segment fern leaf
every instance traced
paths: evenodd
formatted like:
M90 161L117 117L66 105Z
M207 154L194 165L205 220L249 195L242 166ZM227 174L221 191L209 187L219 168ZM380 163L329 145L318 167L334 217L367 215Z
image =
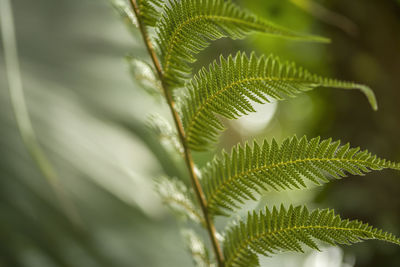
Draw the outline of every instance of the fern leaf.
M148 128L154 132L161 142L167 149L169 151L177 153L181 156L183 156L184 152L183 148L180 142L175 129L172 128L168 121L159 115L154 114L149 117L147 123Z
M161 85L154 70L152 66L146 62L132 56L127 56L126 59L129 65L130 72L134 82L139 84L141 88L142 88L148 93L153 96L158 96L162 95L162 90Z
M251 112L255 112L250 102L264 103L269 102L273 99L280 100L311 90L316 87L330 87L348 89L360 89L368 98L373 108L377 108L375 97L371 89L363 85L326 78L312 74L300 67L296 67L294 63L282 63L275 56L257 57L253 52L249 58L246 54L238 52L234 57L230 56L226 59L221 56L219 65L215 62L207 69L202 69L187 85L187 94L183 101L181 111L188 144L193 150L203 150L208 148L214 143L224 127L217 115L230 119L235 119Z
M160 10L161 10L163 6L165 1L163 0L138 0L138 3L141 17L142 17L144 23L148 26L155 26L157 22L160 18Z
M259 266L257 254L262 254L267 256L284 251L288 251L303 252L303 245L307 246L313 249L319 250L318 246L314 240L322 241L331 245L342 244L350 244L359 242L369 239L375 239L389 242L400 245L400 239L393 235L356 220L343 220L330 209L316 210L310 213L306 207L297 206L297 207L290 206L287 211L282 205L279 211L275 206L271 212L268 208L263 212L258 213L254 212L248 215L247 222L242 222L228 230L224 243L224 252L226 260L226 267L250 267Z
M170 0L168 5L165 5L162 17L156 28L156 41L160 50L161 61L165 78L167 83L171 88L181 85L189 76L191 69L188 63L192 63L196 61L194 54L198 53L209 45L210 41L225 37L230 37L234 39L239 39L252 32L259 32L291 38L315 41L327 41L324 38L299 34L278 26L259 18L253 14L243 10L229 1L219 0L183 0L179 1L175 0Z
M240 144L233 148L231 154L223 153L222 157L216 158L202 170L202 182L208 202L209 209L216 214L225 214L224 209L233 210L242 202L247 199L255 199L253 194L261 189L267 190L272 189L279 190L295 188L306 188L305 179L318 185L329 180L324 177L328 174L337 179L345 177L347 172L354 175L362 175L372 170L379 170L388 168L400 170L400 165L375 156L366 150L362 151L357 148L350 148L349 144L340 145L340 141L333 142L329 139L321 141L319 137L309 140L305 137L299 139L294 137L286 139L280 146L274 139L270 144L265 140L261 147L256 141L251 148L247 143L243 148Z
M188 229L185 229L181 231L182 236L185 242L185 244L191 255L194 263L196 267L209 267L213 266L210 261L209 258L209 254L207 248L204 243L202 239L192 230Z
M136 32L136 31L138 27L138 23L135 15L131 8L127 3L126 1L122 0L112 0L111 3L114 8L120 16L129 30L133 33Z
M160 177L156 181L156 190L160 196L163 202L177 215L182 218L187 219L200 223L204 226L204 220L198 211L199 209L193 202L188 190L186 186L179 179L173 178Z

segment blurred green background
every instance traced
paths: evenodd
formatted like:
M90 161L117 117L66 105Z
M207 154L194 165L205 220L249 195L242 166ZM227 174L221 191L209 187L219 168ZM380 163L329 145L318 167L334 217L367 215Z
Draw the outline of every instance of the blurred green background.
M75 217L68 216L53 190L26 151L19 134L11 106L5 71L3 48L0 52L0 267L105 266L193 266L179 234L180 224L163 205L153 190L153 178L165 174L185 180L186 173L181 161L145 128L149 114L169 114L165 104L147 94L132 81L124 56L130 54L146 57L141 38L131 36L108 1L80 0L38 0L34 1L12 0L24 90L33 125L40 142L58 174L62 189ZM220 55L241 50L278 54L282 59L293 60L317 73L367 84L375 90L380 108L378 112L373 112L360 92L320 89L292 100L258 107L259 112L227 124L229 129L224 133L218 151L250 138L273 137L281 139L294 134L339 139L370 150L383 157L400 162L400 3L394 0L245 0L239 4L279 24L297 30L322 35L333 39L329 45L294 42L257 35L242 41L220 40L200 54L196 69ZM360 177L350 177L324 187L307 190L265 194L260 203L249 203L249 207L289 203L306 203L311 207L332 207L345 217L361 219L400 235L400 175L391 170ZM392 245L371 241L339 249L327 248L321 253L307 253L303 255L288 253L272 258L262 258L263 266L305 266L309 267L370 266L400 266L400 249ZM200 166L210 159L213 153L198 153L194 156ZM225 220L218 219L217 225L221 231Z

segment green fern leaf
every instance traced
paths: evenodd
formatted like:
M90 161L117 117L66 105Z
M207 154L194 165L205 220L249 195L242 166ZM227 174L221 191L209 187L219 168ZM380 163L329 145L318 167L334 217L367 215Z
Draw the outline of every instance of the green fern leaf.
M359 221L342 220L339 215L335 215L334 211L329 209L321 210L316 210L310 213L306 207L296 207L290 206L287 211L282 205L279 211L275 206L271 211L267 209L263 212L258 213L254 212L248 215L247 222L242 222L228 230L224 243L224 252L226 260L225 267L250 267L259 266L257 254L269 256L284 251L288 251L303 252L303 245L307 246L313 249L319 250L318 246L314 240L322 241L331 245L342 244L350 244L359 242L369 239L375 239L389 242L400 245L400 239L391 234L375 228Z
M196 61L194 54L198 53L209 45L210 41L225 37L230 37L234 39L239 39L252 32L259 32L291 38L315 41L328 41L324 38L299 34L278 26L259 18L251 13L243 10L229 1L219 0L183 0L179 1L175 0L170 0L169 4L165 5L162 17L156 28L156 41L160 50L161 61L165 78L168 85L172 88L181 85L190 75L191 69L188 63L192 63Z
M249 59L246 54L238 52L234 57L230 56L226 59L221 56L219 65L215 62L207 69L202 69L187 85L187 94L183 101L181 111L188 144L191 149L202 150L209 148L215 142L220 132L225 129L217 115L230 119L235 119L251 112L255 112L250 102L265 103L272 99L281 100L289 96L292 97L302 92L311 90L316 87L330 87L348 89L360 89L368 98L373 108L377 108L375 97L371 89L363 85L326 78L312 74L300 67L296 67L294 63L282 63L275 56L263 57L256 57L253 52Z
M141 17L142 17L144 23L148 26L155 26L157 22L160 18L160 13L165 1L163 0L138 0L138 3Z
M341 146L339 141L334 142L330 139L320 141L319 137L308 141L306 137L300 138L285 139L280 147L274 139L270 144L266 140L261 147L256 141L251 148L247 143L243 148L240 144L233 148L230 155L224 152L222 156L209 163L202 171L202 182L208 202L208 207L214 214L225 214L224 209L232 210L238 208L238 204L247 199L255 199L254 193L262 189L267 190L271 188L277 190L306 187L305 179L319 185L323 182L330 181L325 178L326 174L338 179L349 173L355 175L362 175L372 170L379 170L388 168L400 170L400 165L374 156L366 150L362 151L357 148L350 148L349 143Z

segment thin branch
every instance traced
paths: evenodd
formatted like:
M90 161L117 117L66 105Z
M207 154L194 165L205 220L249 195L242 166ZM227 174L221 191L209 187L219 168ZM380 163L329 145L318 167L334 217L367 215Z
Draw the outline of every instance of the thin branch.
M182 123L179 115L176 110L176 105L165 81L161 65L146 30L145 26L140 18L140 10L136 0L130 0L132 8L137 18L139 28L148 52L151 58L162 85L163 91L170 109L176 127L179 135L180 140L184 149L184 156L195 193L199 201L206 225L207 229L215 254L219 267L224 267L224 257L219 243L216 236L216 230L212 219L207 207L207 201L195 171L194 165L191 153L188 147Z

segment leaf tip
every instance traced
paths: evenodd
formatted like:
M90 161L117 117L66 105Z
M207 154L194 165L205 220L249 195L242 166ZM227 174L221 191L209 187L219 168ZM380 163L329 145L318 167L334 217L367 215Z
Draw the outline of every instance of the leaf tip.
M370 87L363 85L362 86L361 84L360 89L364 94L367 98L373 110L376 111L378 110L378 106L377 102L376 97L373 91Z

